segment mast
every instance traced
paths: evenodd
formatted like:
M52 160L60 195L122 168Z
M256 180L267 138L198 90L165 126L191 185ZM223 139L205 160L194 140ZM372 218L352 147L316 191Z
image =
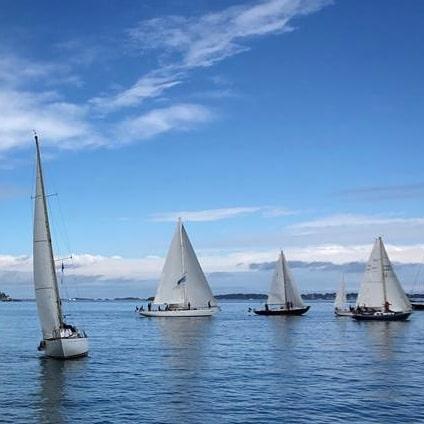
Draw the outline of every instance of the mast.
M184 246L183 237L182 226L183 226L181 217L179 217L178 220L179 236L180 240L181 254L182 276L182 278L184 278L186 274L184 256ZM185 281L183 282L184 286L184 305L187 306L187 298L186 287L186 283Z
M286 276L286 272L284 260L284 254L282 250L281 251L281 258L283 274L283 280L284 296L286 305L284 306L287 306L288 302L287 295L287 291Z
M384 261L383 248L382 239L383 238L379 237L380 261L381 263L382 283L383 285L383 295L384 301L383 305L384 309L387 302L387 291L385 274L384 265Z
M59 322L61 327L63 324L63 316L58 285L53 252L50 228L48 214L43 175L38 137L38 136L35 132L34 137L36 145L37 167L37 172L39 176L39 181L41 190L41 193L36 193L36 197L40 196L43 204L44 221L47 236L46 240L34 240L34 243L41 242L47 242L49 255L49 260L51 268L53 280L53 287L55 294L55 301L57 305L58 315Z

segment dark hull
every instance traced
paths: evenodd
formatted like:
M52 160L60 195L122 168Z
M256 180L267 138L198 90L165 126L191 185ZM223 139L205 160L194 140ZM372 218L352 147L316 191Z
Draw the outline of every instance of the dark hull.
M411 312L397 312L392 315L387 315L365 314L354 314L353 313L352 318L359 321L404 321L408 319L411 314Z
M424 310L424 303L411 303L412 305L413 310Z
M258 315L274 316L289 315L295 315L297 316L302 315L307 312L310 308L310 306L308 306L304 308L292 309L278 309L274 310L270 309L268 310L264 309L260 310L254 310L254 313Z

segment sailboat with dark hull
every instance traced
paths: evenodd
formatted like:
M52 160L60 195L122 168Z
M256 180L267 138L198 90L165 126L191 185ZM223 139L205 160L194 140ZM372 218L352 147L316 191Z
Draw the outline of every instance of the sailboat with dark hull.
M60 296L54 259L45 191L38 138L35 134L36 154L36 190L34 198L34 221L33 244L33 263L34 285L37 308L43 337L38 349L45 352L46 356L61 359L75 358L87 355L88 351L88 343L86 334L72 325L65 323Z
M263 309L254 309L253 312L258 315L274 316L281 315L302 315L310 309L310 306L305 306L301 297L298 291L295 283L288 266L284 253L281 251L280 255L278 259L272 279L270 291L267 300Z
M374 244L359 291L355 309L352 316L355 320L362 321L403 321L408 319L412 312L412 306L399 281L394 271L381 237L379 237Z

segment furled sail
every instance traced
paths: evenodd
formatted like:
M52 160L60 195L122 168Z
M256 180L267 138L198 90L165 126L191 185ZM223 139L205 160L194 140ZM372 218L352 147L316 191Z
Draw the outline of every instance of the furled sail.
M346 287L344 279L343 279L338 290L336 294L335 303L335 308L342 309L347 306L347 300Z
M282 251L276 264L276 265L271 284L270 291L268 297L267 304L272 305L272 304L285 305L289 302L292 304L291 307L296 308L301 308L305 307L302 299L298 291L295 283L288 266L284 253Z
M408 311L412 309L411 305L394 271L391 263L386 251L381 237L379 237L374 244L359 291L356 305L379 309L383 308L386 302L388 302L390 310L397 312Z
M33 269L35 293L38 312L44 339L49 339L55 336L55 330L58 330L63 321L60 299L58 290L57 279L53 255L46 200L39 147L37 135L35 136L36 146L36 188L34 204L33 256Z
M208 301L212 307L217 304L204 274L182 223L178 221L177 227L168 252L155 298L155 303L160 304L175 304L187 307L190 302L190 308L195 308L208 307Z

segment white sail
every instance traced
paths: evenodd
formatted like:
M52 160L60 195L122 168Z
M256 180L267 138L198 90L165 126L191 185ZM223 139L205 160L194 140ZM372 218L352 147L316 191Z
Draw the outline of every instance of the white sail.
M205 276L198 261L183 224L179 221L167 255L154 302L158 304L175 304L187 307L190 302L190 308L196 308L209 307L209 301L211 306L216 306L216 302Z
M267 304L272 305L272 304L285 305L288 301L292 304L291 308L304 308L305 306L301 297L298 291L295 283L288 266L284 253L282 251L276 264L276 265L271 284L271 286L267 301Z
M34 210L33 254L33 269L35 293L38 312L44 339L49 339L55 336L55 330L58 330L63 321L60 299L59 295L51 241L43 178L38 140L36 136L36 147L37 151L36 162L36 186Z
M379 237L374 244L366 269L364 277L360 287L356 304L358 306L364 306L372 308L383 309L386 302L388 302L390 310L397 312L405 311L410 311L412 308L410 303L398 280L386 251L381 237Z
M344 279L343 279L339 288L336 294L335 303L335 308L340 309L342 309L346 307L347 303L347 299L346 288Z

